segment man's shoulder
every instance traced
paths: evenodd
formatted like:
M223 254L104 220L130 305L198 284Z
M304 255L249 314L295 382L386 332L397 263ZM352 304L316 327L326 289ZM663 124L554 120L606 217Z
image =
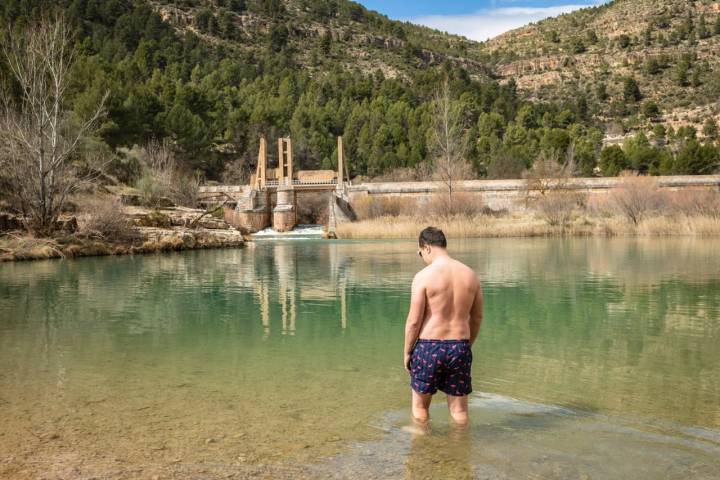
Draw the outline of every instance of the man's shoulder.
M413 281L420 281L424 279L428 274L430 270L431 265L427 265L429 266L426 266L415 274Z
M458 273L461 273L466 278L470 279L474 284L475 282L479 283L479 277L473 268L458 260L454 260L458 263L457 264Z
M416 273L413 279L413 284L419 286L426 286L431 280L436 273L436 268L432 264L426 266L422 269Z
M464 272L475 274L474 270L469 266L461 261L455 258L451 258L455 263L455 267L463 271Z

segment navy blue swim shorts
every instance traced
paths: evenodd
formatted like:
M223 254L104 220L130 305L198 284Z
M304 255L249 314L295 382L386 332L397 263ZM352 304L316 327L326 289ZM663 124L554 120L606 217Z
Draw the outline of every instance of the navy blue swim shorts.
M440 390L448 395L455 396L463 396L472 393L471 374L472 352L469 340L434 340L418 339L412 352L410 365L411 375L411 386L416 392L426 394L433 394Z

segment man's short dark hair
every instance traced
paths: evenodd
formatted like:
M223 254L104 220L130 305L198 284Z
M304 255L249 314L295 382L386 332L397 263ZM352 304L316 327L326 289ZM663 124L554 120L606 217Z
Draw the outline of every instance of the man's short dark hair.
M427 227L420 233L419 238L419 246L423 247L427 245L434 246L445 248L447 247L447 241L445 236L442 230L438 228L434 227Z

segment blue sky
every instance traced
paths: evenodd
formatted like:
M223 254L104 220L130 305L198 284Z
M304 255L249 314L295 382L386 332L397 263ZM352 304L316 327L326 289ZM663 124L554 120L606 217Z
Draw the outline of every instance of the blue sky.
M480 41L490 38L506 31L549 16L554 16L580 8L601 4L603 0L454 0L358 0L366 7L384 14L393 19L404 20L461 35Z

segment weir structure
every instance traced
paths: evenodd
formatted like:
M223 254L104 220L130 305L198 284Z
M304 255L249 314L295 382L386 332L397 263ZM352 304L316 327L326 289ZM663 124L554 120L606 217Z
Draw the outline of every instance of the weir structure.
M237 187L207 187L203 189L201 203L210 204L223 201L226 206L226 218L230 223L248 233L254 233L271 226L278 232L286 232L292 230L297 224L298 193L307 192L329 192L329 201L327 235L333 237L338 218L351 219L353 215L349 205L347 190L350 182L345 180L346 172L342 137L337 137L337 170L294 170L292 144L291 138L279 138L277 142L278 154L277 168L268 168L268 148L267 141L263 136L260 141L256 171L251 177L249 185Z

